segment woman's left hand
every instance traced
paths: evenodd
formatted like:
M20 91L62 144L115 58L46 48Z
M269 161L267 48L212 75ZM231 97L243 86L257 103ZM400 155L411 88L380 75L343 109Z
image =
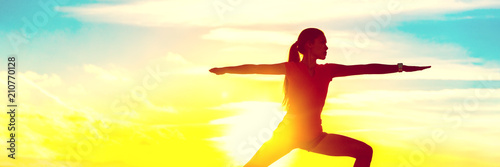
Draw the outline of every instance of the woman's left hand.
M403 71L406 72L411 72L423 70L432 67L430 66L403 66Z

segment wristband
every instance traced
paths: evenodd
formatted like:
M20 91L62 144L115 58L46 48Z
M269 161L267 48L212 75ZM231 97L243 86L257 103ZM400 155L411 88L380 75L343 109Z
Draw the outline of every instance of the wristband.
M398 66L398 72L402 72L403 70L403 63L399 63L397 64Z

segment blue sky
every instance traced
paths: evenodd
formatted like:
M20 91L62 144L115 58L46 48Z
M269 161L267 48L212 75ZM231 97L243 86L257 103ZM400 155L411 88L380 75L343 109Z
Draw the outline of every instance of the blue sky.
M446 14L443 19L431 20L421 20L399 23L393 30L409 33L418 38L438 43L451 43L459 45L463 47L469 51L471 56L484 59L486 61L500 61L500 44L497 39L500 39L500 33L498 33L498 27L500 27L500 9L479 9L462 12Z
M8 24L2 24L0 28L4 31L18 30L22 27L24 23L21 18L26 18L31 21L34 15L38 12L45 12L44 8L41 7L46 5L40 5L36 2L47 2L48 6L53 10L53 6L51 2L58 2L59 5L64 6L75 6L92 3L92 1L69 1L71 0L63 1L49 1L40 1L21 0L17 1L8 1L2 2L2 6L0 6L0 10L4 13L0 16L0 21L3 23L10 23ZM42 28L47 31L51 31L64 29L75 30L81 27L81 23L74 19L64 17L59 13L53 17L49 17L49 23Z

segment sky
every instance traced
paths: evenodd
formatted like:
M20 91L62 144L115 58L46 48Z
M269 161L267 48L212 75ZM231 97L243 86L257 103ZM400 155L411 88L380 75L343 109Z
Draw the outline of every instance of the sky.
M267 64L287 61L288 51L302 29L316 27L324 31L329 49L327 58L317 63L361 64L378 63L386 64L431 65L430 69L419 72L353 76L332 79L322 116L324 132L344 135L363 141L374 148L373 166L427 167L442 166L498 166L500 133L498 121L500 117L500 44L495 40L500 38L500 2L492 0L445 0L441 1L381 0L330 1L198 0L86 0L78 1L64 0L14 1L0 0L0 28L1 82L6 83L8 57L16 56L17 125L16 129L17 151L15 160L8 158L5 150L0 156L0 166L124 166L128 167L151 166L196 166L233 167L242 166L270 136L285 113L281 105L283 95L282 88L284 76L262 75L215 75L208 72L209 68L245 64ZM270 167L335 166L352 166L355 159L348 157L331 157L296 149L276 162ZM5 126L0 132L1 141L9 140L9 132ZM8 126L9 114L0 114L2 125ZM0 109L7 111L7 99L5 95ZM3 149L8 147L5 141L0 143Z

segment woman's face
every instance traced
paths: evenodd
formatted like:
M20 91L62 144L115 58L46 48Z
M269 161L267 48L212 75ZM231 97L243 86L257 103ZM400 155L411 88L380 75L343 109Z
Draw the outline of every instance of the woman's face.
M322 36L317 37L311 44L309 48L310 50L310 52L309 52L313 58L323 60L327 57L326 56L328 48L326 44L326 38L323 34Z

